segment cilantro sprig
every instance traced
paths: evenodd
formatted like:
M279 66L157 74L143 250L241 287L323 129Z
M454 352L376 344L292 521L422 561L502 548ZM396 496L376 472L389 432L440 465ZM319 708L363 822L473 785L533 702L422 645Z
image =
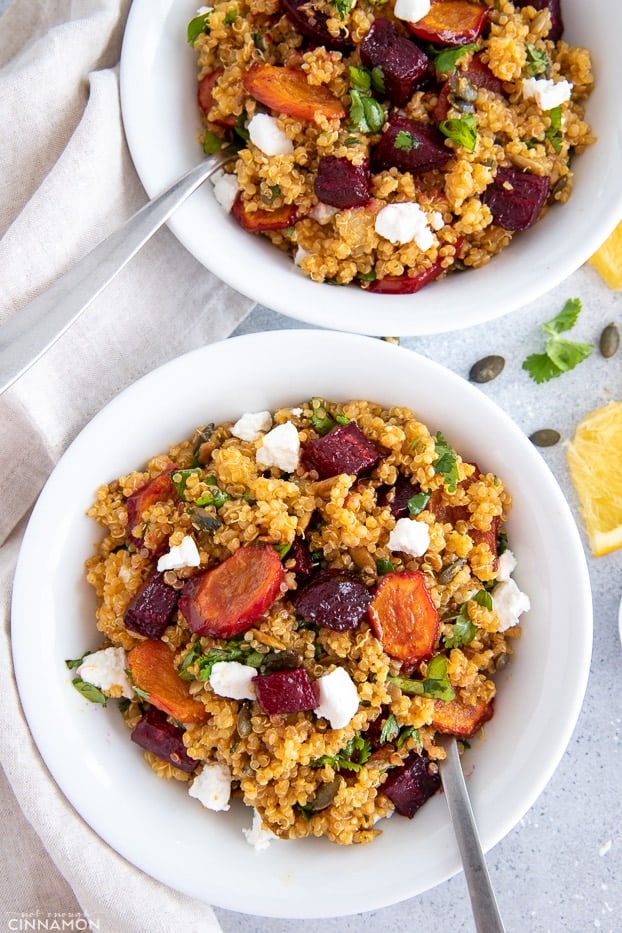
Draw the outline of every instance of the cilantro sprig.
M445 483L449 492L455 492L456 490L459 478L456 454L453 448L449 445L440 431L435 434L435 444L436 460L434 466L435 473L442 475L445 479Z
M561 311L551 320L540 327L548 337L543 353L532 354L525 359L522 366L536 383L541 384L559 376L563 373L572 370L581 362L589 357L593 348L592 344L576 342L560 336L575 325L582 307L581 301L576 298L567 300Z
M310 762L310 767L321 767L325 765L330 765L336 770L349 770L357 773L372 755L371 742L360 735L356 735L334 756L325 755Z
M470 643L475 636L477 629L470 618L468 610L469 602L473 602L490 610L493 605L491 595L484 589L480 590L470 599L461 604L459 611L453 624L451 633L444 636L443 641L446 648L457 648Z
M447 672L447 659L439 655L432 658L428 665L426 677L422 680L416 680L395 675L388 675L387 681L399 687L403 693L428 697L449 702L455 698L455 692L449 680Z
M474 151L478 137L476 120L472 114L466 114L461 117L444 120L439 125L440 131L448 138L462 146L470 152Z
M473 43L469 43L456 48L450 48L444 49L433 56L433 63L436 70L440 75L445 76L456 71L458 60L467 52L477 50L478 46Z
M188 44L193 45L198 36L209 31L209 20L212 10L208 9L207 11L196 16L189 22L187 29L187 40Z

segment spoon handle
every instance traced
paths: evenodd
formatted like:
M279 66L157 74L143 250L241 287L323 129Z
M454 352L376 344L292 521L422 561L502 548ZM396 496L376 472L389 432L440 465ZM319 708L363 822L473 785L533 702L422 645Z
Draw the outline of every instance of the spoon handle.
M476 930L480 933L504 933L504 926L499 912L480 841L462 769L456 739L448 737L443 743L448 757L439 764L442 783L459 849L469 892Z
M0 394L8 388L53 345L171 215L203 182L235 156L230 148L209 157L182 176L160 195L146 204L119 229L105 239L52 284L0 327Z

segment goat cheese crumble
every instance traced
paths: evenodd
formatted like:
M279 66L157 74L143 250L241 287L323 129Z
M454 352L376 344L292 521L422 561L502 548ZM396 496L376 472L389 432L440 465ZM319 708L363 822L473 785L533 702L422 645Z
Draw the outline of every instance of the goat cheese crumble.
M275 427L264 436L262 443L256 452L256 461L260 466L268 468L273 466L286 472L293 472L298 465L300 443L297 429L292 422L286 422Z
M231 429L232 435L242 440L251 442L257 440L260 436L271 428L272 424L272 417L269 411L261 411L257 412L251 412L243 414L236 422Z
M430 537L428 525L424 522L405 517L399 519L390 533L388 544L389 550L403 552L415 557L420 557L428 550L430 543Z
M569 81L563 80L556 82L550 79L536 78L531 77L523 80L523 95L526 100L534 98L540 110L549 111L567 101L570 100L573 86Z
M231 791L231 772L228 766L219 762L206 762L200 772L193 780L188 790L188 794L199 801L206 808L215 811L224 811L229 810L229 803Z
M293 143L277 124L277 118L263 113L258 113L249 121L248 130L251 142L267 156L287 155L292 153L294 149Z
M396 0L394 8L394 15L399 19L410 22L416 22L423 18L426 14L430 12L431 6L430 0Z
M398 243L402 244L414 241L419 248L425 252L438 241L428 224L428 219L425 213L416 202L403 202L386 205L378 213L375 220L375 231L381 236L393 243Z
M172 546L169 551L158 559L157 566L157 571L162 572L168 570L176 570L185 567L196 567L200 565L200 555L194 539L186 534L179 545Z
M331 672L319 678L316 682L319 693L319 702L314 711L317 716L322 717L328 720L332 729L340 729L347 725L358 710L359 700L357 688L345 668L337 667Z
M134 692L126 673L128 665L126 653L122 647L109 647L89 654L82 662L75 672L80 679L104 691L108 691L118 688L122 691L122 695L129 699L133 698Z

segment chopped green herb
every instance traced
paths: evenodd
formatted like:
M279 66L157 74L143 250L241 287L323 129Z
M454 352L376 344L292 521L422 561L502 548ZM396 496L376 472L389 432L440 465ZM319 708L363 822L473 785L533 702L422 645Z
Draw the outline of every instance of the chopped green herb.
M86 655L80 657L82 658L65 660L66 667L70 670L74 670L81 665Z
M551 70L551 62L546 52L536 47L531 43L526 43L526 64L525 69L528 75L532 77L536 77L542 75L548 76Z
M193 679L192 675L188 675L188 668L196 664L198 670L197 679L201 681L208 681L215 663L222 662L237 661L250 667L259 668L265 655L252 649L247 643L231 641L225 648L211 648L204 654L197 647L199 642L195 642L189 653L185 657L179 669L180 676L184 679Z
M185 494L188 481L191 476L195 476L200 477L201 471L199 468L188 468L176 470L171 474L171 480L179 498L186 502Z
M220 151L225 145L225 141L218 135L210 131L206 131L203 140L203 150L205 154L210 155Z
M187 42L191 45L193 45L198 36L209 31L209 18L212 11L209 10L205 13L199 14L190 21L187 28Z
M99 688L79 678L74 678L72 681L73 686L83 697L91 702L97 703L106 706L108 698L106 696Z
M128 667L125 671L127 677L133 689L135 694L141 699L147 701L150 699L150 693L136 686L133 677L131 670Z
M383 69L379 66L374 66L371 71L371 83L372 89L382 96L385 92L385 79Z
M226 13L223 21L225 25L231 25L236 21L238 14L237 10L234 9L229 11Z
M323 400L318 398L311 398L311 405L312 411L311 420L311 424L315 431L322 436L328 433L336 424L334 417L325 409Z
M394 568L393 561L381 559L376 560L376 567L378 575L381 576L387 573L393 572Z
M310 767L321 767L327 764L337 770L343 769L358 772L365 763L371 756L371 743L360 735L356 735L334 756L323 756L310 762Z
M430 499L430 493L424 492L420 492L410 497L407 504L410 515L419 515L427 506Z
M253 45L258 51L263 52L265 48L263 37L261 34L256 34L256 33L252 35Z
M410 738L414 738L418 746L421 744L418 729L413 726L406 726L401 729L395 744L398 749Z
M338 13L341 20L345 20L353 5L354 0L334 0L334 6Z
M574 368L581 362L590 356L594 345L571 341L559 336L562 332L569 330L575 325L582 306L580 299L569 299L557 316L550 321L542 325L542 329L549 338L545 347L544 353L530 355L522 364L522 368L526 370L534 381L539 384L550 380Z
M373 98L353 87L350 92L351 99L351 103L349 115L354 127L363 133L370 134L378 132L384 124L385 118L385 114L381 105Z
M444 49L433 57L433 63L437 71L442 75L447 75L453 73L456 69L458 60L467 52L477 50L477 44L470 43L459 47Z
M383 725L380 734L379 740L381 744L392 742L397 738L400 732L396 717L393 713L390 713Z
M212 476L207 476L205 482L210 488L210 492L199 497L196 501L196 505L202 507L213 505L216 509L220 509L225 502L231 500L231 495L224 491L218 488L216 477Z
M420 695L449 702L455 698L455 692L450 683L447 673L447 659L440 655L432 658L429 663L426 677L423 681L391 675L387 676L387 681L396 685L406 694Z
M550 126L545 132L546 139L548 139L556 153L560 153L563 143L563 134L561 129L562 123L562 110L561 106L557 106L549 111Z
M362 145L362 140L357 137L353 136L348 136L344 141L344 145L347 146Z
M444 476L446 485L449 492L455 492L459 478L456 455L454 450L446 441L440 430L435 436L435 449L437 458L434 465L435 473Z
M394 148L401 150L408 151L419 148L420 143L409 131L400 130L396 135L394 142Z
M273 545L275 549L279 555L282 560L291 549L292 545L291 543L285 543L278 545Z
M464 147L468 152L473 152L475 148L477 140L477 124L472 114L466 114L459 118L454 118L443 121L439 124L439 128L443 134L453 141Z
M367 68L355 66L349 66L349 73L351 86L356 89L365 92L369 92L371 89L371 73Z
M250 136L246 124L246 113L242 112L236 119L236 123L234 128L235 132L244 142L248 142Z
M338 424L342 426L346 425L350 423L350 419L342 413L337 413L335 416L335 420Z

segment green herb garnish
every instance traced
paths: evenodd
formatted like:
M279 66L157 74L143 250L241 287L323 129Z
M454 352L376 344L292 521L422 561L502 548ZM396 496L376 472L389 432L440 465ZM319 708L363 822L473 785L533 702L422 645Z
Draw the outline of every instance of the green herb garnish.
M321 767L325 765L330 765L335 770L341 770L343 769L358 772L371 756L372 750L370 741L365 739L360 735L356 735L334 756L325 755L310 762L310 767Z
M353 5L354 0L334 0L334 4L335 8L338 13L341 20L345 20Z
M394 148L401 150L408 151L419 148L420 143L409 131L400 130L396 135L394 142Z
M203 681L208 681L214 666L217 662L224 662L237 661L251 667L258 669L264 658L263 654L252 649L247 643L231 641L226 647L209 649L204 655L201 651L199 642L197 640L186 655L179 668L179 674L182 679L190 680L195 679L188 671L191 666L196 665L198 669L196 679Z
M545 132L545 138L548 139L556 153L560 153L563 143L563 136L561 128L562 124L562 110L561 106L557 106L549 111L550 126Z
M422 512L427 506L431 497L429 492L419 492L408 499L407 505L409 513L416 516Z
M459 47L444 49L435 56L433 56L433 63L437 71L442 75L447 75L453 73L456 69L458 60L467 52L477 50L477 44L470 43Z
M477 124L472 114L466 114L459 118L454 118L443 121L439 124L439 128L445 136L458 144L462 146L470 152L474 151L477 140Z
M447 659L439 655L432 658L429 663L425 680L416 680L395 675L388 675L387 681L399 687L403 693L424 696L449 702L455 698L455 692L450 683L447 673Z
M83 697L91 702L97 703L106 706L108 698L106 696L99 688L79 678L75 678L71 681L74 687Z
M311 403L312 413L310 421L313 428L320 436L324 436L335 426L336 422L333 417L324 406L323 400L319 398L312 398Z
M550 321L542 325L542 330L549 336L543 353L530 355L522 364L522 368L526 370L534 381L539 384L550 380L574 368L590 355L594 345L570 341L558 335L569 330L575 325L582 306L580 299L569 299L557 316Z
M385 744L394 741L398 737L400 730L395 715L391 712L383 724L379 738L380 744Z
M525 69L528 75L532 77L543 75L547 76L550 72L551 68L550 60L546 52L537 48L532 43L526 43L526 64Z
M231 25L236 21L238 14L237 10L234 9L229 11L226 13L223 21L225 25Z
M209 31L209 18L212 11L211 9L206 12L198 15L189 22L187 29L187 41L191 46L200 35Z
M381 559L376 560L376 567L378 575L381 576L387 573L393 572L394 568L393 561Z
M203 150L205 154L210 155L220 151L225 145L225 141L218 135L210 131L206 131L203 140Z
M452 447L447 442L440 431L435 434L435 441L436 461L434 465L435 473L442 475L445 479L445 483L449 492L455 492L456 490L459 478L456 454Z
M379 132L385 121L385 115L384 110L377 100L353 87L350 92L351 99L351 103L349 115L353 126L361 132L368 134Z

